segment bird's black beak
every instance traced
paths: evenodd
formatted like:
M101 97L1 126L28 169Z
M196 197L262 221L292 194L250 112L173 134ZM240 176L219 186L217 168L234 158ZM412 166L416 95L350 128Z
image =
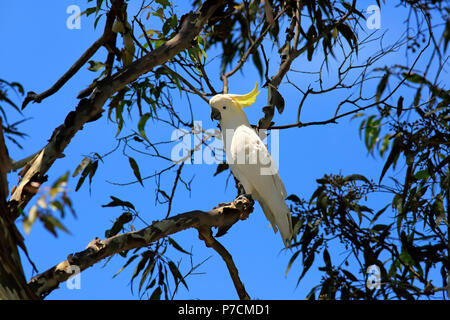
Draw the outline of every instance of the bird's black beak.
M211 114L211 120L215 119L216 120L221 120L221 114L217 109L213 108L210 109L212 109Z

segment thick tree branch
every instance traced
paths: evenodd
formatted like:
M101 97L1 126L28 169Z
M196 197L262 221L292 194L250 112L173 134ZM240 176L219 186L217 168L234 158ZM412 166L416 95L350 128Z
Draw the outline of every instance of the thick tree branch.
M73 273L74 268L78 269L82 271L97 263L101 260L120 252L146 246L162 238L189 228L196 228L200 230L210 230L213 226L219 229L218 233L223 234L222 229L228 229L236 222L247 218L253 209L251 201L244 197L239 197L232 202L224 204L207 212L198 210L188 212L179 214L170 218L154 222L149 226L141 230L118 235L104 240L97 238L90 242L85 250L68 256L68 258L57 265L34 277L30 280L29 285L36 295L42 298L58 287L60 283L66 281ZM214 249L218 250L218 245L208 237L207 243L213 243ZM234 282L236 281L237 271L233 263L234 268L232 276ZM232 256L228 254L226 261L228 268ZM222 247L218 251L223 257L226 250ZM241 296L243 286L241 282L238 290Z
M20 174L22 178L19 184L14 189L9 202L9 206L12 218L16 219L20 212L39 189L40 185L48 179L45 175L56 159L63 157L63 151L78 131L88 122L97 120L104 113L102 107L113 94L123 88L128 84L136 80L139 76L148 72L158 65L162 65L179 53L192 45L192 41L199 33L204 25L224 1L218 1L206 0L198 11L187 14L182 20L179 33L153 51L139 59L109 78L100 81L94 89L90 97L80 101L75 111L70 112L62 125L55 129L48 143L24 168Z

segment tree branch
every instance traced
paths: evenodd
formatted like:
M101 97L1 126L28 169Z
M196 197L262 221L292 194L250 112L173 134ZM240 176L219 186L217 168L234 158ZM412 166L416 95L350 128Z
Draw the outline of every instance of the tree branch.
M218 207L206 212L205 211L197 210L179 214L170 218L154 222L149 226L141 230L122 234L103 240L96 238L90 242L86 249L80 252L74 254L70 254L67 259L44 272L32 278L29 282L29 286L37 296L43 298L59 286L60 283L66 281L69 277L73 275L73 266L82 271L104 259L117 253L124 251L147 246L151 243L156 241L162 238L189 228L196 228L199 230L209 230L213 227L218 227L218 233L223 234L223 229L227 230L238 221L247 219L253 209L251 201L244 197L239 197L230 203L222 204ZM224 257L234 282L238 279L237 270L232 261L229 253L209 235L205 241L209 244ZM240 296L245 290L240 282L236 288Z
M238 270L235 264L231 255L222 244L215 239L212 235L212 232L210 228L206 228L197 228L199 233L199 238L204 241L206 246L214 249L222 258L226 264L236 290L240 299L243 300L250 300L250 297L247 292L242 282L239 277Z
M0 300L23 299L38 299L27 285L20 258L17 246L20 246L26 253L26 249L22 238L15 225L10 219L7 209L6 200L8 193L8 183L6 175L10 168L11 163L6 146L4 142L2 120L0 117Z

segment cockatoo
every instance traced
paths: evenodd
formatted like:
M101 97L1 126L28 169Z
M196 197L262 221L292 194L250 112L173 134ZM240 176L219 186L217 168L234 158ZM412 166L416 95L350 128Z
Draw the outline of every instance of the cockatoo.
M230 94L217 94L208 101L212 109L211 118L219 120L226 156L226 160L234 176L242 185L246 193L251 195L253 199L258 201L266 217L272 226L275 233L279 230L286 248L293 235L291 216L290 211L285 201L286 191L273 159L264 143L252 127L242 108L249 106L254 103L259 92L256 84L254 89L249 93L244 95Z

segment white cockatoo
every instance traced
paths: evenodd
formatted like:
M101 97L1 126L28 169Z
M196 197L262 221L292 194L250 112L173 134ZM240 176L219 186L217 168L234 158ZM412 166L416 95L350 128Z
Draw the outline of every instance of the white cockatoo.
M217 94L208 101L212 109L211 118L219 120L226 156L226 160L234 176L242 185L246 193L259 202L262 209L273 228L274 232L279 231L286 247L293 235L291 216L290 211L285 201L286 191L273 159L262 140L251 126L247 117L242 109L254 103L259 92L256 84L254 89L249 93L244 95L230 94Z

